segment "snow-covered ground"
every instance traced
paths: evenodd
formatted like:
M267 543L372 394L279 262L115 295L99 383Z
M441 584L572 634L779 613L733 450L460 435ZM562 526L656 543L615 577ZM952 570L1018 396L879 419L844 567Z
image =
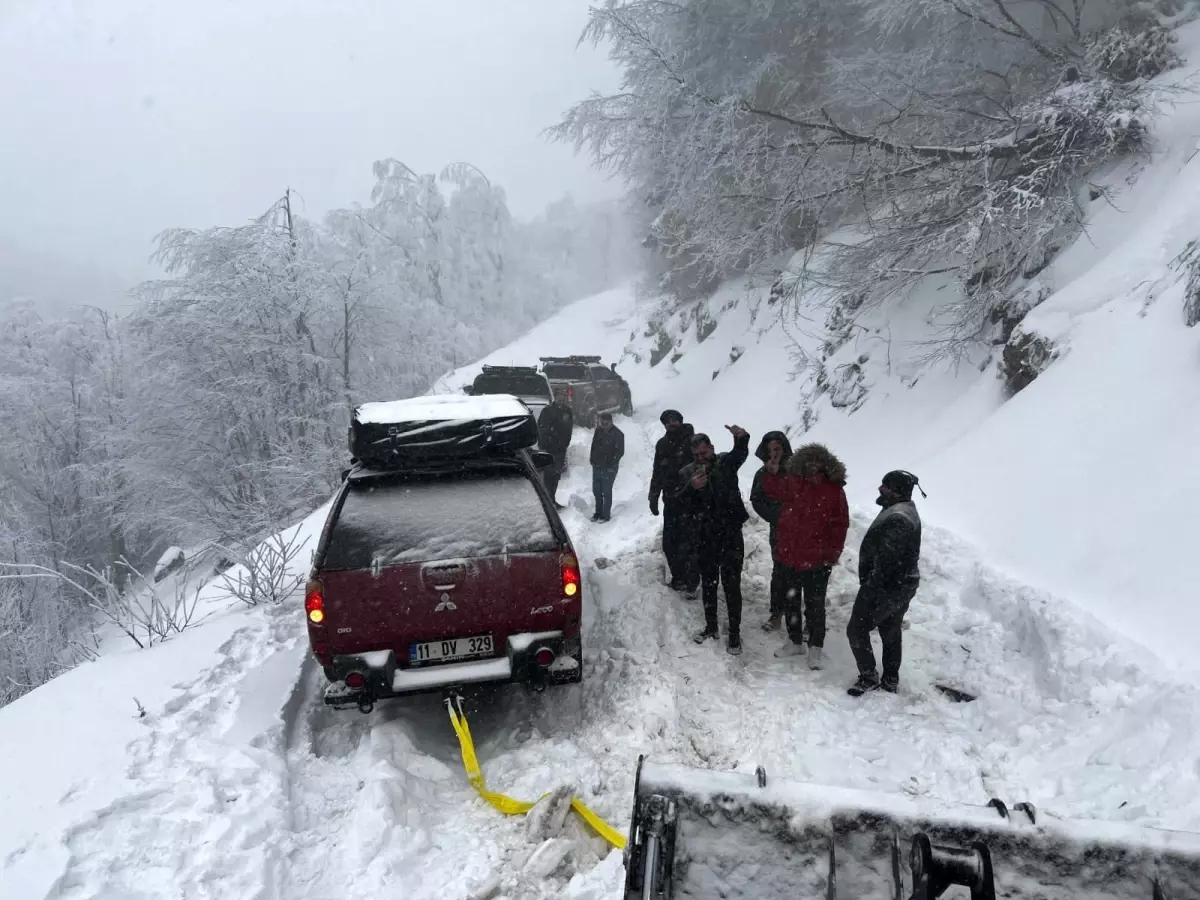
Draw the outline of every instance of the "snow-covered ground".
M932 287L871 320L833 361L860 359L867 398L852 415L819 401L813 431L848 463L854 519L846 553L831 582L828 664L820 673L770 655L781 638L756 628L766 613L769 562L763 522L747 525L745 654L737 659L687 639L701 612L663 587L659 527L644 501L660 409L674 406L726 448L724 425L798 430L803 379L791 380L796 343L810 351L822 340L821 323L780 322L761 285L731 282L709 302L720 323L702 342L693 330L658 367L647 364L651 304L622 289L581 301L485 361L532 364L541 354L602 353L630 381L637 413L617 419L628 445L609 524L592 524L586 431L578 429L559 496L585 568L585 680L582 689L531 697L518 690L493 690L469 717L489 786L527 800L566 783L619 830L628 826L636 755L708 768L748 770L762 764L774 776L962 802L1027 799L1056 814L1200 830L1200 693L1188 668L1199 623L1192 568L1200 487L1189 465L1200 445L1200 330L1182 326L1181 287L1169 261L1200 232L1200 160L1193 160L1200 105L1188 101L1161 122L1158 155L1111 207L1096 203L1085 237L1038 277L1054 292L1030 321L1062 342L1067 354L1016 398L1004 403L993 368L917 371L913 343L927 336ZM467 783L446 711L434 697L392 702L366 716L322 707L320 673L307 655L300 598L273 608L240 609L213 586L203 601L217 616L150 650L111 649L0 711L0 898L80 900L155 898L327 898L359 895L462 899L498 878L500 897L619 898L621 855L580 833L568 863L548 875L524 867L544 836L482 804ZM901 692L852 700L843 693L854 668L842 634L855 587L856 554L880 475L895 466L913 469L928 491L922 587L909 618ZM951 704L932 685L946 682L978 695L975 703ZM326 513L322 508L297 526L310 549ZM456 392L480 364L449 374L435 390ZM1200 25L1183 30L1187 47L1198 44ZM745 493L757 462L742 469Z

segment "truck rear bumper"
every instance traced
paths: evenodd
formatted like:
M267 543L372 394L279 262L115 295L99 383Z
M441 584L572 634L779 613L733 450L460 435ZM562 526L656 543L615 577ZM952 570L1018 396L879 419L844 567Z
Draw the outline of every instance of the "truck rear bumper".
M505 656L479 660L402 668L397 664L395 650L374 651L350 655L335 655L328 671L333 681L325 691L325 703L338 708L369 705L377 700L414 694L436 692L485 683L526 683L538 688L579 682L582 678L582 653L579 639L566 639L561 631L513 634L508 638ZM350 687L344 679L353 673L362 673L366 682L360 687ZM555 656L548 666L538 664L537 653L547 647Z

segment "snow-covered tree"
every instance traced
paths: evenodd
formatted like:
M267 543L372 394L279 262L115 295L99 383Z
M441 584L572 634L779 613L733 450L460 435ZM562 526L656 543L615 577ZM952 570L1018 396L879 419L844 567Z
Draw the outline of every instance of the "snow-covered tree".
M584 39L607 44L626 74L620 93L582 100L551 133L589 151L597 163L626 177L635 196L653 211L649 240L667 261L665 285L680 294L709 290L721 277L823 236L829 241L808 274L832 287L832 295L865 291L885 296L937 270L951 271L982 300L950 316L965 328L1014 277L1043 263L1048 244L1078 222L1075 191L1086 175L1111 156L1139 149L1145 140L1144 76L1173 63L1169 34L1127 18L1119 27L1157 36L1145 40L1144 65L1129 64L1124 43L1101 40L1131 7L1115 0L803 0L788 4L764 0L607 0L593 10Z

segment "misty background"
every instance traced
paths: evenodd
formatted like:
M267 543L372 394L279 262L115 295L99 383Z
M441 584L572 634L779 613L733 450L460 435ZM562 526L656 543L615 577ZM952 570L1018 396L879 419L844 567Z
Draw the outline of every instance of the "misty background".
M291 186L300 212L317 220L329 209L368 200L373 161L396 156L419 172L467 159L505 189L514 216L531 217L568 192L581 202L618 196L619 190L567 146L548 142L541 135L570 105L593 90L607 92L619 83L619 72L600 49L575 44L588 19L588 0L337 0L174 0L170 4L147 0L0 0L0 80L9 87L0 97L0 296L33 295L57 306L76 301L85 285L112 303L121 290L158 272L149 260L154 235L167 228L240 224L257 215Z

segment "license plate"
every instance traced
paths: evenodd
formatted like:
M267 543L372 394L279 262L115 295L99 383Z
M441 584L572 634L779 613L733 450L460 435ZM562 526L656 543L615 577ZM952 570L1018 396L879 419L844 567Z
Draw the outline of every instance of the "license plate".
M410 644L410 663L420 663L461 659L493 655L493 635L470 637L420 643Z

